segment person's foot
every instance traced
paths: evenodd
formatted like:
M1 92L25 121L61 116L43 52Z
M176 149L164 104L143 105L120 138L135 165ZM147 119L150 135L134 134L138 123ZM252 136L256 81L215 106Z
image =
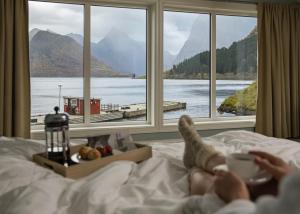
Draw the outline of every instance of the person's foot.
M197 141L195 141L195 138L197 138L197 135L193 127L193 123L192 119L188 116L186 115L184 115L180 117L178 126L179 130L179 131L184 139L185 143L185 148L183 158L183 162L186 168L189 169L195 166L195 155L198 148L197 147Z
M180 117L178 125L179 131L181 134L185 142L185 148L183 157L183 161L186 168L189 169L195 166L199 167L205 170L206 170L206 166L207 162L210 158L219 153L210 145L208 145L203 142L202 139L194 128L192 119L188 116L184 115Z

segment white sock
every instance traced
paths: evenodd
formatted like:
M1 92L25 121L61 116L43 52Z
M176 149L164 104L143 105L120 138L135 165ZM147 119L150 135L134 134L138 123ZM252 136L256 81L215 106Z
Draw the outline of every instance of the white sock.
M180 117L178 127L179 125L179 131L184 139L185 143L185 149L183 159L184 164L187 169L191 168L195 166L199 167L203 169L206 169L207 160L218 153L214 148L213 146L205 144L202 140L202 139L194 128L192 119L188 116L184 115Z

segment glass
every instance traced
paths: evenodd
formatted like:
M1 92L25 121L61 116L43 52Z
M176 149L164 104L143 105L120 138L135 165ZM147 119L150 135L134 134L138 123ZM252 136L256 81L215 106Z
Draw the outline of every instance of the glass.
M120 8L112 7L92 6L91 9L91 114L90 119L91 123L95 123L129 121L146 121L147 107L146 85L147 75L147 10L143 9Z
M80 99L83 95L83 48L82 44L83 32L83 7L82 5L29 1L29 43L31 86L31 126L44 125L44 118L46 114L52 112L54 106L60 106L60 112L66 112L70 114L70 124L83 123L83 115L81 112L81 103L68 103L68 98L73 97Z
M210 16L207 14L203 14L182 12L164 11L164 18L164 90L164 114L163 116L165 120L172 119L177 119L183 114L187 114L194 118L210 117Z
M217 56L216 61L216 80L216 100L217 116L230 117L238 116L255 115L256 109L256 102L257 90L256 86L257 72L257 22L256 18L252 17L231 16L217 15L216 18L216 40L217 48L216 52Z

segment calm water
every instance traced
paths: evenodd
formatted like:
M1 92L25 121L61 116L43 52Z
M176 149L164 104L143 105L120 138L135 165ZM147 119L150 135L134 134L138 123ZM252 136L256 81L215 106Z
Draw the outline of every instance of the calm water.
M185 113L195 117L209 117L209 80L164 80L164 101L178 101L187 103L187 109L183 110L164 113L164 119L177 118L182 114ZM59 104L59 89L58 85L62 85L61 96L72 96L83 97L83 78L31 78L31 85L32 91L31 95L32 103L32 115L45 114L53 111L53 107ZM91 83L91 96L95 98L101 98L101 104L115 104L124 105L136 103L146 103L146 81L142 79L116 78L92 78ZM225 98L235 93L235 91L240 90L248 86L253 81L227 80L219 80L217 83L217 106L219 106ZM63 101L61 97L61 105L63 105Z

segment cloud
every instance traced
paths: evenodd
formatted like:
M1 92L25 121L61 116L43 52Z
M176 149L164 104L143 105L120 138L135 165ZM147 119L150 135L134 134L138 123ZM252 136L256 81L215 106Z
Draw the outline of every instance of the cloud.
M116 28L123 32L127 33L133 39L144 42L146 41L146 9L132 9L107 7L93 6L91 9L91 38L93 42L97 42L103 38L112 28ZM83 25L83 11L84 9L82 5L55 3L29 1L29 30L36 28L44 30L48 29L57 33L64 34L75 33L83 35L84 26ZM185 42L189 35L189 32L197 15L190 13L165 12L165 36L164 34L165 47L172 53L178 52Z
M64 34L73 33L83 34L83 6L81 5L55 3L38 2L29 1L29 30L34 28L38 28L43 30L47 30L47 29L51 30L60 34Z
M91 33L92 41L97 42L103 38L113 27L121 31L126 33L128 36L137 41L146 42L146 27L147 13L145 9L134 9L120 8L93 6L91 9Z
M188 13L177 12L165 11L164 14L164 49L168 51L172 54L177 54L180 50L189 36L193 24L199 15L198 14Z
M146 41L146 15L147 11L144 9L133 9L109 7L93 6L91 9L91 40L96 43L103 38L112 28L116 28L127 34L133 39L144 42ZM62 34L76 33L83 35L84 27L83 23L84 13L84 9L82 5L55 3L29 1L29 30L36 28L44 30L50 30ZM164 49L173 54L177 54L180 50L189 36L193 25L196 19L201 22L206 26L209 21L209 16L205 14L182 12L164 11ZM244 38L253 29L256 24L256 18L244 17L241 18L232 16L217 16L217 47L229 46L232 42Z
M254 28L257 24L257 19L253 17L246 17L228 16L218 15L216 18L217 30L216 34L217 38L217 48L226 47L230 46L234 41L238 41L246 37Z

